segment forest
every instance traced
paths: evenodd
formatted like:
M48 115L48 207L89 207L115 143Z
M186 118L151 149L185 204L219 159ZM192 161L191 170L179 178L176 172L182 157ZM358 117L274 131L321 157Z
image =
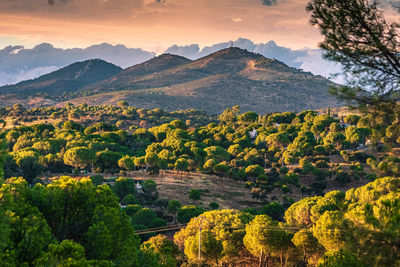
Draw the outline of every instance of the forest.
M337 264L328 266L394 266L399 263L398 251L400 182L397 177L400 171L399 149L400 135L397 113L365 113L355 110L335 110L274 113L262 115L251 112L240 113L238 105L227 109L219 116L207 116L204 112L193 110L170 112L159 109L153 110L137 109L122 102L117 106L68 105L64 108L43 108L27 110L20 105L0 109L4 123L1 135L3 142L1 199L2 227L1 255L4 266L196 266L200 264L231 266L287 266ZM172 176L179 180L189 179L195 173L214 176L228 184L237 181L254 201L250 206L239 210L220 206L217 201L206 203L200 201L206 192L194 188L187 193L188 203L183 204L172 196L168 199L159 197L157 182ZM201 255L199 255L199 228L201 224Z
M385 19L377 1L357 0L312 0L306 8L311 14L311 24L320 30L324 38L320 45L326 58L341 64L348 86L332 86L331 92L348 103L347 108L259 114L251 111L241 112L239 106L232 106L216 116L196 109L172 111L160 109L135 108L123 100L116 105L91 106L87 104L46 107L27 109L21 104L0 108L0 266L260 266L316 266L323 267L400 266L400 132L399 79L400 75L399 38L400 25Z

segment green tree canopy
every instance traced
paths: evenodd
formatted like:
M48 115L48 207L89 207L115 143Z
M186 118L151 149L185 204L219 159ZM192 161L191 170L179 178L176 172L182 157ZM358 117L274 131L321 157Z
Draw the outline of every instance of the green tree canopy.
M64 163L73 167L78 168L85 168L90 165L93 164L96 159L96 155L94 151L91 149L84 147L73 147L75 148L68 149L64 155Z
M122 200L126 195L130 194L134 195L136 190L134 181L132 179L125 177L119 177L115 182L113 188L113 190L118 197Z
M343 68L343 73L347 76L350 87L343 87L336 93L352 100L357 100L360 104L367 105L371 104L381 106L390 105L386 107L392 109L398 99L397 93L399 88L400 66L399 50L400 44L398 39L400 27L398 23L387 21L379 8L378 1L356 0L343 1L329 0L312 0L307 7L311 15L311 23L319 28L325 39L320 45L324 52L324 56L329 59L340 63Z
M201 216L204 217L202 230L209 231L215 236L215 239L222 242L223 249L222 254L225 256L220 260L227 263L234 262L239 257L238 253L243 249L243 239L245 232L245 226L252 218L252 215L235 210L215 210L202 213ZM186 228L180 230L174 237L175 242L181 249L185 248L185 241L191 238L198 237L198 232L201 221L200 219L191 219Z
M175 243L169 239L164 235L159 235L152 237L141 245L141 249L145 251L150 250L153 252L158 253L160 256L160 262L159 262L162 266L169 267L173 267L177 266L177 262L176 258L179 254L179 249Z

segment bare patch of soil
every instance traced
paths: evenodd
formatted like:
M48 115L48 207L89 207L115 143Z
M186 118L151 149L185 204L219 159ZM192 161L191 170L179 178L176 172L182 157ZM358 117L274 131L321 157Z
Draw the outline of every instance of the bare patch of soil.
M197 173L184 173L181 178L180 174L171 171L153 178L141 172L135 172L127 176L136 179L153 179L158 185L159 198L171 199L175 199L179 201L184 205L195 205L208 206L210 202L217 202L221 208L228 209L241 209L249 207L258 207L263 204L252 199L250 190L246 188L243 182L236 181L226 178L220 178L216 176ZM201 201L194 201L189 198L189 192L193 189L197 189L202 191Z

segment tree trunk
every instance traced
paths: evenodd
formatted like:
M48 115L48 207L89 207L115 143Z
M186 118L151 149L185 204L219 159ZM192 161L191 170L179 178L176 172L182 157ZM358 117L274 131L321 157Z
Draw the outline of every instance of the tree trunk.
M289 252L287 250L287 252L284 259L284 266L287 267L287 264L289 256Z
M260 256L259 259L259 267L263 267L263 262L264 252L262 251Z

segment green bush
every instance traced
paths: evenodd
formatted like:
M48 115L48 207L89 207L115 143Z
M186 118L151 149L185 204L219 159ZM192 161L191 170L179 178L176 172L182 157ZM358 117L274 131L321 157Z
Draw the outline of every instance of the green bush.
M154 219L150 222L148 226L150 227L148 228L154 228L167 226L167 225L166 221L160 218L156 218Z
M137 199L134 195L130 194L129 194L127 195L123 198L123 199L121 203L123 205L132 205L137 204L139 203Z
M262 214L265 214L271 217L272 219L277 220L282 220L285 210L282 205L276 202L271 202L271 203L264 205L261 209Z
M189 206L185 206L179 209L177 216L177 218L178 222L183 223L187 223L191 220L190 219L198 216L205 212L205 210L199 207L192 205L187 205Z
M289 170L288 168L284 166L285 167L281 167L279 170L280 173L282 174L286 174L290 171Z
M90 179L95 186L101 185L104 181L104 179L102 175L93 175L95 176L90 176Z
M136 212L133 216L133 221L135 225L142 225L149 226L152 221L157 218L156 212L148 208L143 208Z
M351 178L348 173L340 170L340 171L337 172L336 177L335 179L337 183L343 185L349 183L351 180Z
M281 188L282 192L285 194L290 192L291 190L289 189L291 188L286 185L283 185Z
M193 200L200 200L201 198L201 191L196 189L191 189L193 190L190 190L189 194L189 198Z
M139 205L129 205L125 207L124 210L127 215L132 217L135 213L142 209L143 207Z
M316 162L315 165L317 168L329 168L329 165L326 161L320 160Z
M219 204L216 202L210 202L209 205L210 209L214 210L219 208Z
M247 181L245 185L246 188L250 188L254 186L254 182L248 181Z

